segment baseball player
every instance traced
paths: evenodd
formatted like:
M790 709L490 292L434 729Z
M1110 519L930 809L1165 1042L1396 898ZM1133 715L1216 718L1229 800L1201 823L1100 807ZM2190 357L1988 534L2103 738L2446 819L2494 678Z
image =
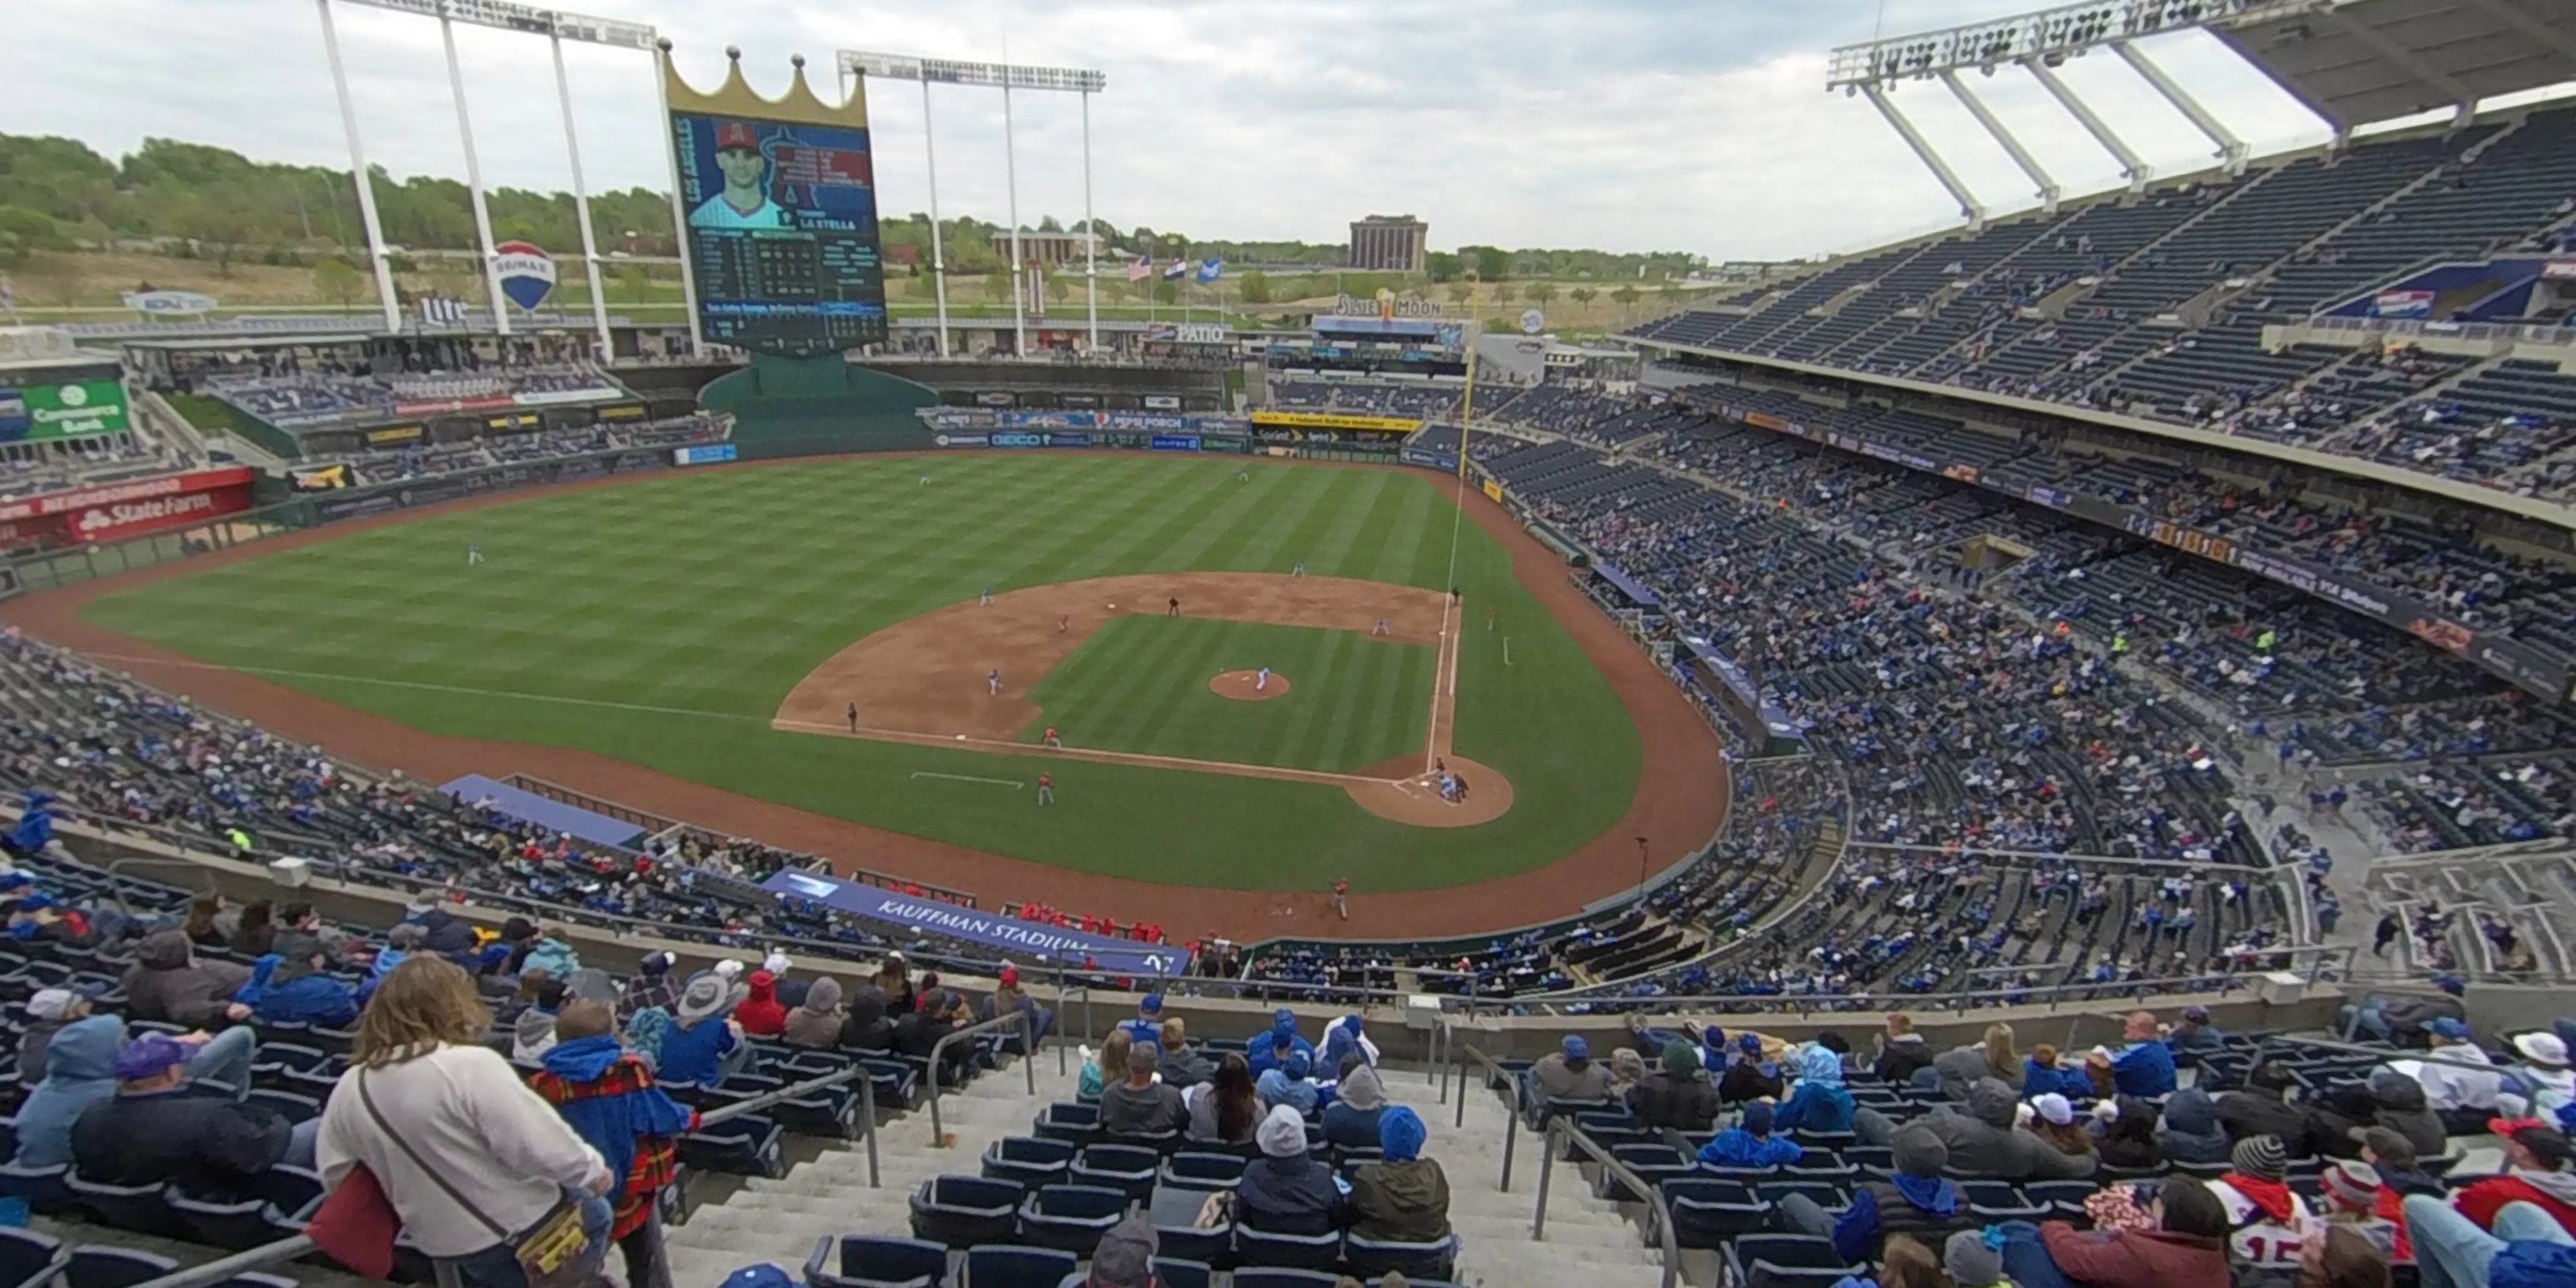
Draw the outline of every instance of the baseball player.
M998 696L1001 679L999 669L995 668L988 671L988 696Z
M1334 909L1341 920L1348 921L1348 907L1347 898L1349 883L1346 877L1337 877L1331 885L1331 896Z
M1271 672L1269 667L1263 666L1256 673L1256 692L1266 691L1266 684Z
M1045 727L1042 742L1045 747L1061 749L1062 745L1057 728L1051 724Z
M919 476L918 487L926 487L930 481L930 474L924 473Z
M989 606L993 601L993 594L988 586L981 591L980 602L980 606Z
M1388 619L1381 617L1376 620L1372 633L1372 637L1384 637L1392 635Z
M1070 618L1068 613L1059 616L1056 633L1062 635L1069 633Z
M1487 627L1490 633L1494 628L1496 612L1494 605L1488 605L1486 612Z
M1051 773L1042 771L1037 780L1036 803L1041 806L1052 805L1054 797Z
M1239 471L1238 478L1239 483L1248 483L1248 470Z
M1169 617L1180 617L1180 602L1176 597L1172 597L1169 601L1167 613Z
M485 561L478 544L469 543L467 553L467 562L469 566L480 565Z
M859 712L854 700L847 705L846 716L850 731L854 734L858 732L859 718Z
M1305 574L1305 565L1302 559L1295 562L1292 567L1292 576L1301 577Z

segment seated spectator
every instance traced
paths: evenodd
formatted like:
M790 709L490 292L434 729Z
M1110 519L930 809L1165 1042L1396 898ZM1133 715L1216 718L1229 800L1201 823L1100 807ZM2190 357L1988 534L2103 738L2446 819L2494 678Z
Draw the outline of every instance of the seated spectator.
M2328 1094L2328 1106L2317 1112L2311 1139L2315 1153L2336 1157L2356 1156L2364 1133L2373 1126L2398 1132L2410 1141L2416 1156L2437 1156L2448 1152L2447 1132L2440 1118L2430 1110L2421 1082L2395 1069L2383 1066L2372 1070L2366 1082L2341 1085Z
M1444 1172L1436 1161L1420 1156L1428 1131L1413 1109L1396 1106L1386 1109L1378 1120L1381 1161L1361 1165L1352 1175L1349 1205L1353 1221L1351 1232L1358 1237L1378 1241L1428 1243L1448 1238L1451 1232L1447 1214L1450 1198Z
M1719 1095L1701 1061L1699 1048L1687 1042L1666 1043L1660 1058L1660 1067L1628 1091L1625 1102L1632 1113L1649 1127L1696 1134L1708 1131L1722 1108Z
M689 981L658 1045L656 1070L660 1081L667 1084L713 1084L747 1064L752 1051L729 1014L744 996L742 986L729 986L722 977L709 971Z
M2220 1120L2216 1102L2205 1092L2194 1088L2179 1091L2166 1100L2157 1140L2168 1159L2181 1163L2214 1164L2228 1162L2232 1144Z
M2152 1098L2168 1096L2177 1088L2177 1072L2172 1049L2158 1032L2157 1023L2152 1011L2131 1011L2125 1018L2122 1047L2111 1054L2112 1074L2117 1093Z
M584 1279L597 1273L609 1245L615 1175L594 1150L487 1045L490 1017L468 974L442 958L416 955L389 974L361 1018L349 1072L341 1077L320 1120L316 1159L326 1185L336 1187L361 1165L374 1175L411 1245L480 1285L524 1284L512 1233L528 1230L568 1199L575 1202L588 1246L570 1273ZM717 1016L731 1001L718 978L702 976L710 991L696 1008L684 997L681 1011ZM433 1182L424 1165L446 1182Z
M2017 1104L2009 1087L1995 1079L1981 1079L1971 1088L1966 1109L1945 1105L1916 1120L1916 1126L1939 1136L1952 1166L1964 1173L2004 1180L2079 1179L2094 1175L2099 1161L2092 1153L2068 1155L2017 1124ZM1869 1121L1884 1122L1883 1117L1872 1111ZM1875 1128L1863 1138L1885 1134Z
M1716 1132L1696 1155L1701 1163L1713 1166L1740 1168L1765 1168L1794 1163L1803 1157L1803 1147L1774 1133L1774 1116L1772 1104L1757 1101L1746 1106L1738 1124Z
M1807 1046L1799 1057L1800 1078L1794 1092L1775 1110L1775 1125L1780 1132L1853 1130L1854 1102L1844 1083L1840 1056L1820 1042Z
M1262 1073L1256 1084L1265 1110L1284 1104L1303 1114L1314 1110L1320 1104L1320 1093L1312 1081L1305 1053L1292 1051L1284 1065L1275 1066Z
M1189 1097L1190 1118L1187 1135L1191 1141L1236 1146L1253 1143L1255 1130L1263 1119L1263 1110L1246 1060L1240 1055L1228 1051L1219 1061L1211 1081Z
M2090 1078L2081 1067L2061 1067L2058 1049L2051 1044L2041 1043L2034 1046L2024 1062L2021 1083L2022 1094L2033 1097L2053 1092L2074 1100L2094 1098L2094 1088Z
M2103 1167L2142 1171L2159 1168L2164 1164L2165 1156L2157 1131L2158 1115L2154 1106L2134 1097L2119 1097L2114 1101L2112 1114L2103 1124L2096 1151Z
M387 932L385 945L378 949L369 963L366 977L354 992L354 997L362 1008L384 976L412 952L421 951L427 933L417 923L405 922L394 926ZM290 924L289 930L294 933L319 933L299 930Z
M2183 1008L2180 1022L2166 1037L2167 1044L2173 1053L2177 1067L2194 1067L2205 1054L2225 1049L2224 1034L2211 1024L2211 1013L2205 1005L2194 1004Z
M1917 1072L1934 1067L1936 1056L1924 1036L1914 1031L1911 1016L1903 1011L1886 1015L1878 1052L1873 1064L1873 1070L1881 1081L1900 1086L1913 1082Z
M1956 1048L1937 1057L1933 1065L1938 1086L1943 1095L1954 1101L1965 1100L1971 1087L1980 1079L1989 1078L2002 1082L2018 1096L2023 1093L2024 1063L2014 1044L2014 1034L2009 1025L1995 1023L1987 1026L1979 1044Z
M1765 1099L1776 1101L1786 1095L1786 1087L1779 1062L1764 1057L1762 1039L1754 1033L1742 1033L1737 1036L1738 1057L1726 1066L1718 1087L1720 1101L1726 1104L1742 1104Z
M16 1152L10 1163L23 1168L48 1168L72 1162L72 1125L90 1105L111 1099L116 1093L115 1060L126 1040L126 1022L113 1015L97 1015L68 1024L56 1034L49 1048L47 1073L20 1106L15 1118Z
M940 987L923 987L920 1010L897 1021L895 1035L895 1051L922 1061L931 1059L934 1051L939 1051L939 1041L972 1020L971 1010L961 995ZM945 1085L959 1085L976 1053L971 1042L950 1043L938 1056L940 1068L935 1071Z
M1338 1229L1345 1223L1346 1204L1327 1167L1308 1155L1304 1121L1298 1110L1284 1104L1271 1107L1255 1133L1262 1156L1247 1165L1236 1190L1237 1221L1249 1227L1271 1233L1305 1235L1326 1234Z
M241 908L234 926L227 936L227 946L230 950L256 958L273 951L278 934L273 901L264 898L252 901Z
M846 995L847 1017L843 1026L842 1045L867 1052L883 1052L891 1050L894 1026L890 1018L888 997L881 986L871 980Z
M17 1060L18 1077L22 1084L34 1084L45 1078L48 1044L63 1027L89 1016L95 991L54 987L37 990L26 1002L28 1022L20 1038Z
M220 893L205 893L193 898L179 928L181 935L197 946L219 949L229 948L228 936L217 921L225 913L225 903Z
M787 1043L806 1047L828 1049L839 1047L847 1016L841 1007L842 987L837 979L827 976L812 981L803 1001L784 1018L781 1036Z
M2405 1198L2402 1207L2404 1223L2413 1247L2422 1288L2554 1288L2576 1282L2576 1246L2563 1227L2531 1204L2507 1203L2498 1212L2491 1232L2435 1197L2418 1195Z
M2506 1117L2549 1116L2576 1100L2576 1071L2571 1071L2567 1043L2553 1032L2536 1031L2517 1035L2511 1042L2525 1063L2504 1070L2504 1089L2499 1095L2499 1109Z
M1159 1067L1164 1083L1184 1089L1207 1082L1213 1074L1213 1066L1205 1055L1188 1043L1185 1022L1180 1016L1165 1019L1161 1028L1161 1059Z
M1029 1027L1026 1040L1031 1050L1052 1031L1053 1013L1020 990L1020 973L1015 965L1005 964L999 973L996 989L988 998L982 1011L983 1018L990 1019L1015 1010L1029 1015ZM1164 1056L1162 1065L1165 1081L1172 1081L1174 1049L1166 1040L1162 1045Z
M1125 1081L1129 1056L1133 1041L1130 1031L1122 1024L1109 1032L1098 1051L1090 1055L1077 1076L1077 1096L1096 1099L1102 1095L1107 1087Z
M233 1000L250 1007L254 1018L263 1023L300 1023L329 1028L346 1028L357 1019L359 1007L352 988L324 972L329 958L319 940L309 935L291 934L278 937L277 951L258 958L249 977L234 994Z
M2003 1223L2003 1267L2011 1280L2024 1288L2048 1288L2069 1282L2097 1288L2229 1288L2231 1278L2226 1242L2229 1226L2226 1210L2204 1184L2189 1177L2175 1176L2161 1184L2149 1212L2151 1226L2124 1225L2082 1233L2066 1221Z
M2030 1129L2040 1140L2068 1155L2091 1156L2097 1153L2092 1133L2087 1126L2076 1121L2075 1111L2066 1097L2050 1092L2032 1100L2033 1116Z
M250 978L250 969L224 961L196 961L196 945L178 930L163 930L134 947L134 966L125 966L126 1012L129 1018L189 1028L213 1028L250 1017L250 1008L231 998Z
M2370 1165L2354 1160L2342 1160L2327 1167L2319 1180L2326 1221L2336 1227L2348 1228L2369 1239L2382 1254L2396 1258L2400 1222L2377 1212L2381 1181Z
M1624 1102L1627 1093L1647 1076L1643 1060L1636 1048L1621 1046L1612 1051L1609 1063L1609 1075L1605 1088L1606 1099ZM1698 1061L1696 1049L1692 1044L1676 1042L1672 1044L1691 1051L1694 1064Z
M118 1086L116 1097L91 1104L72 1125L71 1149L76 1171L91 1182L130 1186L174 1184L194 1197L223 1201L250 1193L256 1178L278 1163L310 1158L319 1121L299 1130L274 1108L189 1086L188 1067L197 1047L153 1031L128 1041L117 1055L114 1068Z
M2287 1068L2268 1062L2249 1071L2246 1089L2224 1092L2216 1097L2217 1114L2232 1144L2256 1136L2271 1136L2285 1143L2295 1143L2304 1148L2316 1124L2314 1115L2305 1107L2288 1099L2297 1087Z
M558 1112L588 1146L598 1152L614 1179L608 1191L613 1209L611 1236L619 1242L629 1284L653 1284L662 1236L653 1215L656 1196L676 1179L678 1137L695 1127L698 1115L659 1090L651 1064L624 1049L616 1035L614 1010L606 1001L578 998L566 1003L555 1025L557 1041L543 1056L543 1069L528 1079L529 1086Z
M77 908L68 908L46 893L39 891L20 896L8 914L8 933L11 938L45 944L84 948L96 946L102 938L90 925L87 913Z
M2228 1244L2231 1260L2237 1265L2295 1273L2303 1230L2316 1219L2309 1203L2287 1185L2288 1152L2280 1137L2259 1135L2238 1140L2231 1152L2231 1167L2208 1186L2227 1213L2230 1231Z
M1247 1044L1247 1058L1256 1077L1272 1068L1283 1064L1292 1053L1304 1053L1311 1064L1314 1053L1314 1047L1297 1032L1295 1013L1284 1007L1276 1010L1266 1035L1256 1034Z
M918 999L915 986L909 975L908 964L901 953L889 951L883 959L875 982L884 995L887 1015L897 1017L913 1013L917 1009Z
M1560 1042L1560 1049L1539 1059L1529 1072L1533 1093L1541 1105L1553 1100L1598 1101L1607 1099L1608 1070L1590 1059L1588 1042L1578 1035L1568 1035Z
M1942 1283L1939 1275L1946 1275L1948 1288L2015 1288L2003 1270L2001 1255L2002 1241L2000 1235L1990 1236L1987 1230L1965 1230L1952 1233L1942 1245L1943 1251L1938 1274L1921 1274L1917 1281L1936 1286ZM1882 1264L1897 1260L1899 1244L1914 1244L1914 1240L1901 1235L1888 1238L1882 1248ZM1906 1281L1883 1273L1881 1288L1895 1288ZM1929 1249L1922 1250L1923 1260L1929 1260ZM1917 1273L1906 1269L1899 1274Z
M1164 996L1159 992L1148 992L1140 999L1137 1016L1121 1023L1119 1027L1127 1032L1134 1044L1153 1044L1158 1043L1164 1006Z
M1179 1090L1156 1080L1159 1050L1152 1042L1131 1045L1126 1080L1105 1088L1099 1104L1099 1122L1109 1136L1155 1136L1180 1130L1187 1122L1187 1111Z
M1898 1132L1892 1148L1896 1170L1884 1180L1866 1179L1853 1188L1849 1205L1837 1216L1828 1216L1813 1198L1798 1192L1778 1198L1774 1208L1783 1224L1798 1232L1830 1236L1838 1253L1849 1261L1877 1260L1884 1238L1899 1233L1930 1243L1942 1242L1952 1232L1981 1227L1959 1190L1942 1176L1949 1155L1937 1135L1917 1125Z
M1319 1067L1338 1069L1344 1057L1355 1055L1370 1068L1375 1068L1379 1060L1378 1048L1365 1034L1363 1016L1353 1012L1335 1023L1327 1030Z
M1160 1281L1154 1269L1154 1259L1159 1250L1159 1236L1147 1215L1141 1212L1128 1215L1102 1235L1091 1256L1090 1266L1080 1288L1158 1288Z
M669 974L676 959L668 951L657 951L643 956L636 973L626 979L618 1005L620 1017L629 1017L648 1006L676 1012L682 988Z
M1323 1110L1321 1125L1326 1142L1334 1146L1368 1148L1377 1147L1380 1121L1386 1109L1387 1101L1378 1071L1363 1063L1355 1063L1338 1079L1334 1102Z
M2476 1044L2465 1021L2446 1016L2433 1020L2428 1027L2433 1040L2428 1055L2437 1059L2490 1068L2462 1068L2450 1063L2419 1062L2416 1075L2426 1091L2427 1103L2451 1135L2474 1135L2483 1129L2483 1124L2495 1114L2502 1088L2502 1074L2492 1071L2490 1056Z
M2507 1167L2506 1173L2470 1182L2451 1194L2451 1203L2463 1215L2482 1228L2496 1230L2499 1210L2512 1203L2530 1204L2571 1234L2576 1234L2576 1174L2569 1165L2576 1156L2566 1135L2536 1119L2497 1120L2487 1125L2502 1141Z
M775 1037L784 1032L787 1010L777 997L777 977L766 969L750 971L746 981L747 987L744 999L734 1010L733 1017L747 1035Z
M533 996L517 1017L512 1028L512 1060L520 1064L537 1064L557 1042L557 1020L568 991L564 981L554 979L541 969L522 973L522 981L534 981Z

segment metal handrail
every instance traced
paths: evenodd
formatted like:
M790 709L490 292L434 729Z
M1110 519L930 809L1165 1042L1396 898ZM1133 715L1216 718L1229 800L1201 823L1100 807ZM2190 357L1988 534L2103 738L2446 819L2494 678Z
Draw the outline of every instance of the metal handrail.
M2180 993L2228 992L2246 986L2259 972L2240 970L2128 981L2076 982L2006 990L1966 990L1938 993L1883 992L1848 994L1721 994L1627 998L1597 996L1571 991L1519 995L1514 1004L1589 1003L1597 1006L1650 1005L1667 1011L1675 1007L1774 1013L1784 1006L1806 1008L1815 1004L1848 1003L1914 1009L1936 1008L1945 1003L2000 1001L2018 994L2024 1002L2045 1001L2054 1007L2068 1001L2132 995L2169 988ZM2309 945L2258 949L2253 955L2260 958L2286 957L2339 958L2347 962L2362 950L2356 945Z
M1662 1288L1674 1288L1679 1272L1679 1250L1670 1205L1658 1188L1620 1162L1564 1115L1551 1117L1545 1135L1547 1164L1541 1167L1533 1219L1532 1239L1543 1242L1547 1202L1558 1140L1562 1139L1580 1149L1608 1173L1644 1197L1651 1207L1664 1258Z
M877 1139L876 1104L873 1091L873 1071L862 1063L855 1062L842 1070L724 1105L697 1115L697 1127L702 1128L765 1110L781 1103L854 1081L859 1085L861 1099L860 1132L865 1141L870 1187L881 1187Z
M2258 1065L2264 1062L2264 1054L2276 1041L2293 1042L2299 1046L2377 1057L2384 1063L2401 1060L2489 1073L2499 1073L2510 1067L2433 1055L2428 1052L2394 1050L2335 1040L2306 1038L2284 1039L2267 1037L2257 1044L2253 1062Z
M317 1246L310 1236L297 1235L141 1282L134 1288L205 1288L228 1281L241 1273L258 1271L293 1260L316 1250Z
M1513 1074L1494 1059L1471 1044L1459 1047L1459 1092L1453 1128L1463 1129L1468 1097L1464 1083L1465 1065L1471 1060L1510 1085L1516 1085ZM1520 1115L1517 1100L1516 1096L1508 1108L1506 1135L1502 1156L1502 1168L1498 1188L1499 1192L1509 1192Z
M954 1030L936 1041L928 1056L928 1103L933 1131L933 1148L944 1148L947 1138L942 1128L939 1107L941 1056L952 1043L989 1031L1014 1026L1018 1026L1023 1039L1022 1064L1029 1094L1034 1098L1034 1033L1030 1017L1025 1011L1015 1010Z

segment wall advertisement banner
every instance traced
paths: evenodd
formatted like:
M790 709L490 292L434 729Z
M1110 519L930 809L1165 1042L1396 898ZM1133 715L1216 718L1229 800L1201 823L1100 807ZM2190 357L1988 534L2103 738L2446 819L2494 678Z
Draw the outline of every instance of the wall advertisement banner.
M51 441L123 432L131 427L124 387L114 378L53 383L19 383L0 381L0 443L27 441Z
M1407 433L1420 429L1423 424L1419 419L1302 411L1258 410L1251 413L1250 419L1256 425L1276 425L1313 428L1332 428Z
M0 502L0 522L70 512L104 505L237 486L247 488L253 479L253 471L240 465L203 470L189 471L86 488L74 489Z
M726 462L737 459L738 449L737 444L726 442L713 444L684 446L672 449L672 463L676 466Z
M1191 957L1188 949L1092 934L995 914L816 873L787 868L769 878L761 888L784 898L816 902L844 914L906 930L917 930L977 944L1003 952L1096 963L1096 969L1116 973L1161 976L1183 974Z
M1488 498L1498 503L1505 502L1505 491L1499 483L1491 479L1481 481L1481 489Z

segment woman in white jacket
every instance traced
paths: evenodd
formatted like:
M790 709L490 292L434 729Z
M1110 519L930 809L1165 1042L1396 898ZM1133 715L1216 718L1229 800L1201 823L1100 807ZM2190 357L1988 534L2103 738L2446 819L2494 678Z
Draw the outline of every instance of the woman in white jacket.
M525 1278L514 1251L517 1239L564 1201L574 1201L589 1242L581 1265L595 1277L608 1249L613 1212L603 1195L614 1179L602 1160L499 1054L482 1044L491 1020L468 975L445 959L417 953L385 975L360 1017L351 1067L333 1090L317 1137L317 1159L326 1184L335 1186L358 1164L373 1172L414 1243L425 1254L454 1265L467 1281L488 1288L524 1288Z

